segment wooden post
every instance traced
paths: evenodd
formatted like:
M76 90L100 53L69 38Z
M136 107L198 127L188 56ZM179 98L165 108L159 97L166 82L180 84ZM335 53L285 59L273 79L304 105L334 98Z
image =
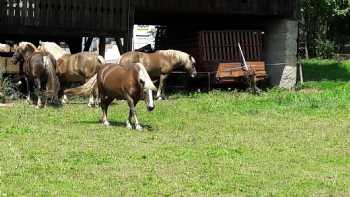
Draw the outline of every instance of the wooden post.
M129 2L128 19L128 31L126 36L125 37L124 44L124 48L125 52L133 50L132 49L133 33L135 18L135 8L134 1L130 0Z
M86 40L85 45L83 51L89 51L91 45L93 40L93 37L90 37Z
M67 41L68 44L71 52L71 54L73 54L81 52L82 45L82 41L81 37L76 37L78 38L74 37L76 38L72 38Z
M301 85L303 85L304 84L303 71L302 63L298 62L299 71L300 81Z
M106 41L105 37L100 37L99 48L99 54L104 57L105 55L105 47Z
M120 55L121 55L127 51L124 51L123 45L122 45L120 37L116 37L115 39Z

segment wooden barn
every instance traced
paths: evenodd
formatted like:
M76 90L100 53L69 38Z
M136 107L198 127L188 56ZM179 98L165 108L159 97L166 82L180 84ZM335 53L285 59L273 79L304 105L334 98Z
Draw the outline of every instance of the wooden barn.
M119 48L122 53L131 49L133 24L146 24L161 25L166 27L166 35L161 38L167 42L160 43L160 47L180 48L188 44L186 40L179 41L172 35L184 36L192 34L192 38L197 39L206 32L249 32L258 32L251 37L247 37L248 41L240 40L246 53L253 58L247 60L252 61L258 57L259 61L263 61L267 69L267 73L271 84L289 88L295 85L296 79L297 23L296 18L297 0L165 0L63 0L0 0L0 43L9 40L21 41L26 40L36 43L38 40L65 41L69 44L72 51L76 52L81 50L81 37L115 37ZM233 52L232 46L227 42L230 38L216 36L215 40L222 46L220 50L215 44L211 47L220 51L213 61L226 63L234 60L238 56L228 54ZM205 56L204 42L191 46L187 50L192 46L197 46L197 57L214 58L210 56ZM261 41L249 43L249 39L255 39L257 34L262 35ZM170 45L176 41L179 45ZM103 54L103 41L101 53Z

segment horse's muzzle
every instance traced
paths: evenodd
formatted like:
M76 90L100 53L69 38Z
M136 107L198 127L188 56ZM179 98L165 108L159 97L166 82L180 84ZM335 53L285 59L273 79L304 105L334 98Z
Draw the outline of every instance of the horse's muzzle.
M148 105L147 109L149 112L153 111L155 107L154 106L150 107Z
M197 72L193 72L191 75L192 78L195 78L197 76Z

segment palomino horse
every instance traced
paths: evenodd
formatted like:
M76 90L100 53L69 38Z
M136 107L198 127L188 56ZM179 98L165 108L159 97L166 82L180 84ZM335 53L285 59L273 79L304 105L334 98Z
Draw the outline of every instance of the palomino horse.
M96 53L90 52L82 52L72 55L68 54L62 49L61 54L58 47L52 47L56 45L52 45L44 44L47 42L42 42L41 49L48 52L52 54L57 54L58 59L57 60L57 65L56 72L61 84L60 96L62 96L64 90L63 87L63 83L70 82L86 82L93 76L94 76L105 62L104 58ZM96 102L96 92L91 93L88 105L90 106L95 106ZM63 102L64 104L67 100L64 95Z
M28 80L34 80L35 86L35 91L38 97L37 104L38 108L42 107L42 100L43 98L45 105L47 97L50 97L53 102L58 102L58 93L60 86L59 81L56 75L55 68L56 70L56 62L54 58L50 54L43 52L37 51L36 47L32 44L27 42L22 42L17 46L15 46L15 52L13 56L14 63L20 63L22 66L23 72L26 78L26 80L28 85ZM27 98L30 102L30 90L27 84L28 97ZM44 86L46 90L43 90Z
M153 80L160 79L157 93L156 98L160 99L164 98L164 93L165 81L169 74L176 68L181 68L179 67L185 68L192 77L196 77L197 73L194 65L195 65L196 61L195 61L194 57L184 52L176 50L158 50L158 51L151 53L135 52L137 51L128 52L122 55L119 60L119 64L124 65L130 63L142 63L145 67L148 73Z
M66 90L65 94L82 95L90 94L97 86L101 100L102 118L102 123L107 126L110 124L107 119L107 113L108 107L114 99L127 101L130 109L128 118L126 122L127 128L132 129L132 119L134 119L135 129L141 131L142 129L137 118L135 107L140 99L144 99L147 105L148 111L152 111L154 108L152 91L156 91L156 88L150 78L144 66L139 63L127 65L107 64L97 73L97 75L90 79L87 83L80 87Z

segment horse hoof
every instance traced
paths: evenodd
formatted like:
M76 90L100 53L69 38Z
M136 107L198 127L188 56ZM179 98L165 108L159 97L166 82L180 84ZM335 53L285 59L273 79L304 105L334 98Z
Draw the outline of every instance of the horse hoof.
M165 99L161 97L158 97L157 100L160 101Z
M103 124L105 126L110 126L110 123L108 121L104 121Z
M126 124L126 128L130 129L131 130L132 129L132 125L127 121Z
M137 125L135 129L138 131L143 131L143 128L139 125Z

